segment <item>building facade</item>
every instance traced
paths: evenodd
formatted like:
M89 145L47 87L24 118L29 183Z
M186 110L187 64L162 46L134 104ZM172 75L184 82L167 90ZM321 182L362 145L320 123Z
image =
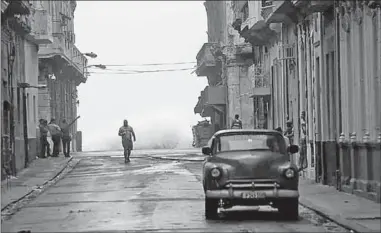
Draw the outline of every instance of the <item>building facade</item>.
M337 187L337 189L357 194L376 201L380 201L380 153L381 136L380 132L381 116L380 78L381 60L381 21L379 1L302 1L294 0L274 1L264 0L262 1L225 1L221 3L208 3L207 12L218 11L216 7L212 9L212 4L219 4L224 7L225 13L208 13L209 31L221 30L224 40L219 43L221 63L221 83L226 86L225 114L226 118L225 128L229 128L229 122L234 114L240 114L243 119L245 127L273 129L280 126L285 131L287 122L292 122L294 135L292 142L300 146L300 153L290 159L305 168L302 174L306 179ZM244 56L238 51L242 43L251 48L251 52ZM216 22L224 22L225 29L217 29ZM250 93L251 102L244 98L245 92ZM244 89L251 83L249 90Z
M2 175L14 175L20 170L27 166L38 155L39 145L39 133L38 126L40 117L49 120L52 116L60 120L65 118L69 121L76 118L77 97L76 86L86 81L86 68L87 60L74 45L75 37L73 30L73 19L76 1L6 1L2 0L1 5L1 42L1 61L2 75L1 96L2 108L1 121ZM72 131L74 140L76 135L76 125L74 124ZM73 150L76 146L74 141ZM45 89L43 85L48 85Z
M51 36L53 43L40 46L39 53L39 68L38 83L41 85L47 85L48 88L39 90L39 102L38 106L39 118L48 120L55 119L60 125L64 118L69 123L76 119L77 115L77 107L79 103L78 99L77 86L87 81L87 58L79 50L75 45L74 18L74 14L76 7L76 1L39 1L41 6L45 11L46 17L42 18L40 23L49 27L49 36ZM77 122L71 128L72 140L71 149L76 152L77 146Z
M235 2L231 1L206 1L204 4L206 9L208 21L208 42L203 45L197 56L197 68L196 72L198 76L207 76L209 85L202 91L195 109L195 113L199 113L202 117L210 117L215 132L221 129L229 128L236 114L240 115L244 128L253 128L252 102L250 98L251 81L247 74L251 62L252 48L250 44L245 42L234 29L231 25L234 15Z
M29 1L1 1L1 6L2 20L1 24L2 36L1 52L2 82L1 92L2 112L1 116L2 150L2 174L13 174L25 167L37 156L37 150L38 138L36 129L38 124L38 107L38 53L39 45L52 42L41 40L40 35L42 28L38 25L34 23L35 6L35 2Z

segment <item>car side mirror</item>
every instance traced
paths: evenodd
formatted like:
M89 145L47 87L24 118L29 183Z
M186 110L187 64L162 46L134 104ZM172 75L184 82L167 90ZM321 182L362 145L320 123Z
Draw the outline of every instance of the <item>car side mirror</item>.
M209 147L203 147L202 149L202 153L205 155L211 155L211 148Z
M288 152L292 154L294 154L298 152L299 150L299 146L295 145L290 145L288 148Z

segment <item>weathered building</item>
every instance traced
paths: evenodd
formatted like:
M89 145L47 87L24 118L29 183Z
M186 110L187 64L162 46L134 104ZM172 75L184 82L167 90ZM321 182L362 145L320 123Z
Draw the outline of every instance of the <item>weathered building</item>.
M253 62L247 75L253 79L252 94L254 101L254 128L275 128L280 126L285 131L286 121L292 121L294 128L293 144L300 144L305 139L306 168L303 173L306 178L363 195L380 201L380 126L381 122L380 111L381 102L380 91L380 69L381 65L380 52L381 44L380 33L380 3L375 1L235 1L235 15L232 25L246 41L253 45ZM291 159L298 163L301 156L297 155ZM245 13L238 14L246 7ZM303 131L302 123L306 123Z
M2 81L1 93L2 111L1 117L2 149L2 165L3 173L14 174L19 170L23 168L37 156L37 133L36 129L38 124L37 116L38 90L38 54L39 45L46 43L51 43L51 41L41 40L40 34L44 30L39 25L35 23L35 13L36 1L1 1L2 19L1 25L2 35L1 53Z
M197 56L197 68L196 72L198 76L207 76L209 85L203 91L195 108L195 113L199 113L204 117L210 117L215 132L221 129L230 128L230 125L236 114L239 114L242 120L244 128L248 128L253 127L252 102L250 98L250 93L251 81L247 74L251 59L252 53L251 45L240 39L238 34L230 24L235 14L235 8L241 8L236 6L234 1L206 1L204 4L206 8L208 23L208 42L203 45Z
M39 23L43 25L47 28L47 34L53 41L53 43L40 46L39 53L39 84L48 86L48 88L39 90L39 118L45 119L49 120L53 118L59 123L65 118L69 123L77 117L77 105L78 103L77 86L86 81L87 77L86 69L87 63L87 58L79 50L75 45L74 20L74 14L76 6L76 1L39 1L45 17L41 17ZM77 147L76 142L77 122L71 128L72 139L72 150L75 151Z
M38 126L40 117L48 120L53 117L59 120L65 118L69 121L73 120L77 115L76 109L77 105L77 95L76 86L86 81L86 68L87 60L74 45L75 40L73 20L76 1L1 1L1 24L2 36L1 51L2 83L0 91L2 106L1 123L2 173L14 174L19 170L23 168L38 155L38 141L39 133ZM75 148L76 124L73 128L73 151ZM39 88L46 84L48 88Z

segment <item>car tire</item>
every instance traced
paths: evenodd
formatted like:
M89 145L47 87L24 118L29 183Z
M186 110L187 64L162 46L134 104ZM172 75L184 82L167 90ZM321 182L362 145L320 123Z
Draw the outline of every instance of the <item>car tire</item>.
M211 220L219 218L218 217L218 199L205 198L205 218L207 219L211 219Z
M279 205L278 209L282 217L283 218L289 220L295 221L299 219L299 203L298 199L292 199L284 202Z

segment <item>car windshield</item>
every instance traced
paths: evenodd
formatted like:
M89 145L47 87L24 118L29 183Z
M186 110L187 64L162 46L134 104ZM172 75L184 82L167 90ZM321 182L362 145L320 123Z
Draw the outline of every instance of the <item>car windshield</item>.
M220 136L217 145L217 150L218 152L246 150L268 150L284 154L286 153L286 146L283 138L281 135L267 134L236 134L232 135L226 135Z

